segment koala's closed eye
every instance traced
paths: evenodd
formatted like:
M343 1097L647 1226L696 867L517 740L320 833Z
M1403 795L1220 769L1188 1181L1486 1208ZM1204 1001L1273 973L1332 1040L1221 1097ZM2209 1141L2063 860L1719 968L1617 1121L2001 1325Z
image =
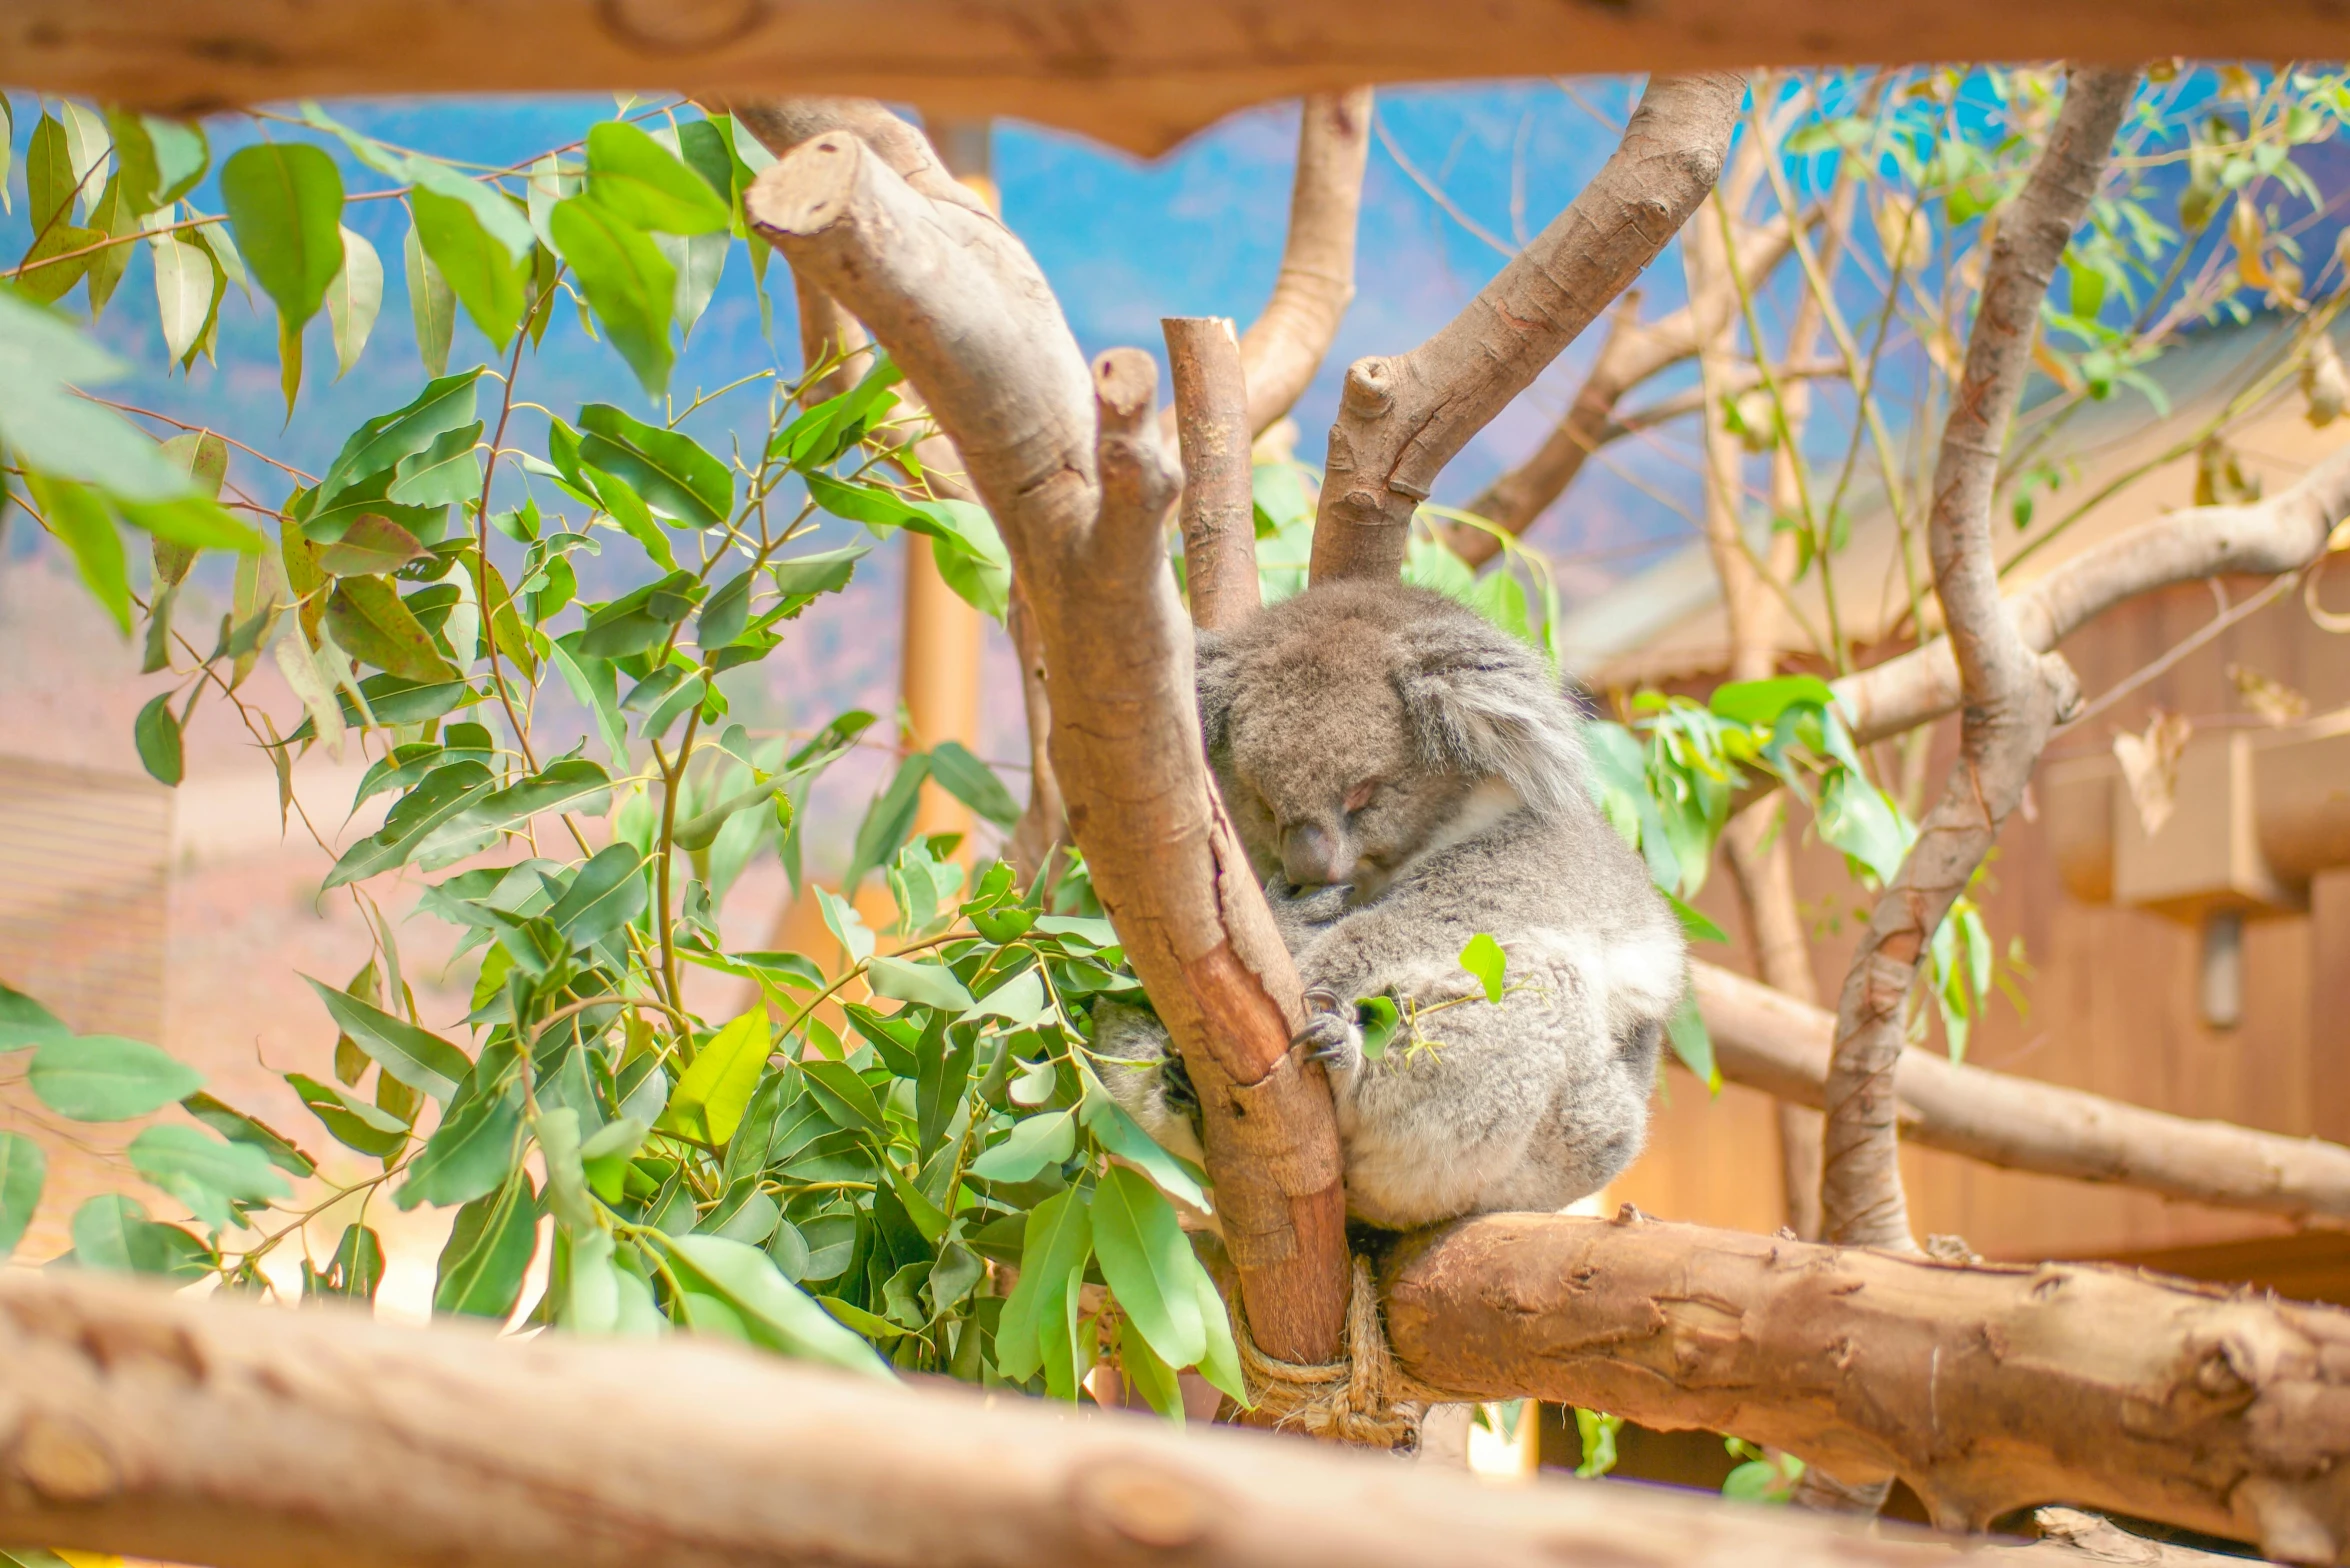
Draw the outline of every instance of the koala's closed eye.
M1374 778L1361 782L1348 792L1343 803L1343 809L1350 815L1366 809L1384 787L1384 780Z

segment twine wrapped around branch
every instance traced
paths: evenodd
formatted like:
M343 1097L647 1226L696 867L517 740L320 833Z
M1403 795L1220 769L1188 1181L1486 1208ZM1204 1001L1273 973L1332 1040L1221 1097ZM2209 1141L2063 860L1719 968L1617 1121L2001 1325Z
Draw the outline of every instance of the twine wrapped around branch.
M1274 1428L1296 1427L1319 1439L1406 1452L1416 1449L1425 1408L1444 1396L1412 1379L1395 1363L1384 1333L1377 1295L1365 1260L1353 1258L1344 1360L1302 1365L1269 1357L1255 1345L1237 1290L1230 1297L1237 1346L1254 1408Z

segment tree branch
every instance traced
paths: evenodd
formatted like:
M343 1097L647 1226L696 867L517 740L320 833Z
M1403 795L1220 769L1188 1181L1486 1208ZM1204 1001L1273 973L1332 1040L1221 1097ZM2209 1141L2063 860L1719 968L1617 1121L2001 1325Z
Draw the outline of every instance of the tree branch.
M2255 504L2184 508L2106 542L2067 562L2004 602L2004 613L2025 647L2038 653L2051 650L2084 624L2130 598L2171 586L2226 574L2277 575L2303 568L2323 556L2331 529L2350 515L2350 445L2329 454L2290 488ZM1963 698L1957 660L1946 638L1834 682L1834 688L1856 738L1864 744L1900 733L1954 710Z
M1846 975L1827 1095L1822 1202L1825 1232L1834 1241L1914 1248L1900 1181L1894 1072L1900 1058L1906 1009L1921 953L1970 879L2019 799L2057 718L2078 699L2069 669L2026 646L2002 611L1988 525L1998 461L2029 368L2039 309L2070 236L2085 216L2138 78L2135 69L2076 69L2049 139L2023 191L2001 215L1964 368L1942 435L1928 535L1939 603L1951 632L1967 706L1959 760L1909 854L1876 905Z
M1576 199L1451 322L1407 355L1360 359L1349 369L1338 420L1332 430L1314 537L1311 578L1318 582L1349 576L1393 577L1401 568L1412 515L1447 462L1524 388L1650 263L1711 188L1721 169L1746 86L1736 73L1652 78L1615 154Z
M1945 1528L1980 1530L2006 1511L2055 1499L2258 1541L2266 1554L2296 1562L2336 1562L2350 1536L2350 1314L2093 1265L1965 1265L1642 1220L1628 1210L1614 1222L1550 1215L1488 1215L1410 1241L1386 1270L1389 1339L1404 1370L1433 1387L1476 1398L1527 1396L1610 1412L1651 1427L1711 1429L1786 1449L1845 1478L1901 1476Z
M1358 221L1373 105L1372 89L1363 86L1343 93L1310 95L1303 104L1298 153L1284 253L1275 286L1261 313L1241 337L1239 351L1247 388L1247 423L1252 436L1270 427L1291 409L1319 370L1353 294Z
M1189 639L1143 488L1104 492L1097 463L1094 381L1036 264L1004 227L952 200L926 199L854 136L834 131L807 142L760 176L746 200L758 229L862 320L902 367L962 456L974 490L997 520L1038 626L1052 689L1051 755L1096 888L1201 1093L1210 1176L1251 1322L1262 1348L1279 1359L1314 1362L1336 1353L1344 1318L1347 1270L1335 1115L1319 1068L1290 1054L1289 1041L1302 1016L1299 982L1230 824L1216 807L1199 742ZM1130 464L1141 449L1127 416L1133 371L1116 367L1103 387L1105 455Z
M0 1401L8 1447L0 1461L0 1539L244 1568L448 1568L769 1568L783 1564L857 1564L864 1568L1067 1568L1165 1562L1287 1568L1304 1561L1401 1568L1460 1560L1573 1568L1881 1568L1955 1563L1954 1542L1866 1536L1771 1510L1570 1481L1498 1489L1464 1475L1225 1427L1187 1434L1151 1417L1099 1411L1082 1420L1040 1401L879 1384L692 1335L653 1342L543 1335L527 1344L449 1322L416 1331L330 1307L293 1312L220 1296L196 1300L91 1271L10 1271L0 1282Z
M1165 318L1162 323L1168 351L1184 477L1181 512L1187 590L1194 626L1221 630L1236 624L1262 603L1255 551L1251 403L1242 352L1227 318Z
M1614 409L1623 397L1660 373L1695 356L1702 341L1735 317L1738 301L1725 275L1719 286L1653 322L1639 322L1637 293L1628 291L1609 319L1607 338L1563 418L1532 456L1488 485L1464 509L1521 536L1574 481L1590 454L1624 435L1698 409L1695 401L1670 397L1649 409L1618 417ZM1743 229L1737 251L1741 273L1758 286L1792 251L1793 226L1782 218ZM1448 548L1476 567L1502 548L1489 532L1446 523L1440 535ZM1783 374L1835 374L1841 367L1808 366ZM1734 393L1760 381L1751 370L1748 381L1731 383Z
M2011 1170L2128 1187L2215 1206L2273 1214L2304 1222L2350 1222L2350 1148L2313 1138L2292 1137L2218 1121L2175 1116L2078 1090L1951 1062L1927 1050L1905 1049L1898 1058L1895 1088L1901 1139ZM1717 966L1697 961L1691 967L1695 991L1724 1079L1761 1091L1786 1104L1822 1108L1835 1028L1835 1015Z

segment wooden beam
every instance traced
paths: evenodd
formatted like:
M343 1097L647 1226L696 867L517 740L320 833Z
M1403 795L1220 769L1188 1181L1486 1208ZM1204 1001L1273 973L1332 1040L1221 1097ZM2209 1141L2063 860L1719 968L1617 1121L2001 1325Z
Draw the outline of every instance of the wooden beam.
M188 112L307 96L664 89L734 93L875 95L961 116L1013 115L1083 132L1132 151L1155 154L1242 105L1363 83L1931 60L2100 59L2123 41L2136 57L2333 58L2342 52L2343 18L2332 0L2250 0L2224 8L2174 0L1878 0L1787 0L1764 6L1741 0L1483 0L1465 9L1453 0L1284 0L1197 0L1179 5L1137 0L865 0L857 5L781 0L189 0L7 0L0 8L0 55L12 86Z

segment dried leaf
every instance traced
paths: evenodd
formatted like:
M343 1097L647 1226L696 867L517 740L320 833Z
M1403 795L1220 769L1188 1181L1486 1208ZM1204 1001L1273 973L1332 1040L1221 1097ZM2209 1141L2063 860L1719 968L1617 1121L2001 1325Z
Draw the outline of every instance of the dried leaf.
M2246 707L2269 724L2280 727L2294 723L2307 716L2310 706L2307 696L2259 671L2241 664L2229 664L2226 673Z
M2188 719L2159 709L2154 711L2143 734L2117 733L2112 749L2121 768L2144 832L2150 838L2156 836L2174 812L2178 761L2194 731Z
M2197 469L2194 490L2194 503L2199 506L2246 504L2260 499L2262 487L2258 480L2247 475L2237 452L2217 436L2204 441L2197 449Z
M2312 339L2302 365L2300 383L2306 402L2306 418L2312 426L2321 428L2340 416L2350 399L2350 371L2346 371L2338 348L2329 332L2319 332Z

